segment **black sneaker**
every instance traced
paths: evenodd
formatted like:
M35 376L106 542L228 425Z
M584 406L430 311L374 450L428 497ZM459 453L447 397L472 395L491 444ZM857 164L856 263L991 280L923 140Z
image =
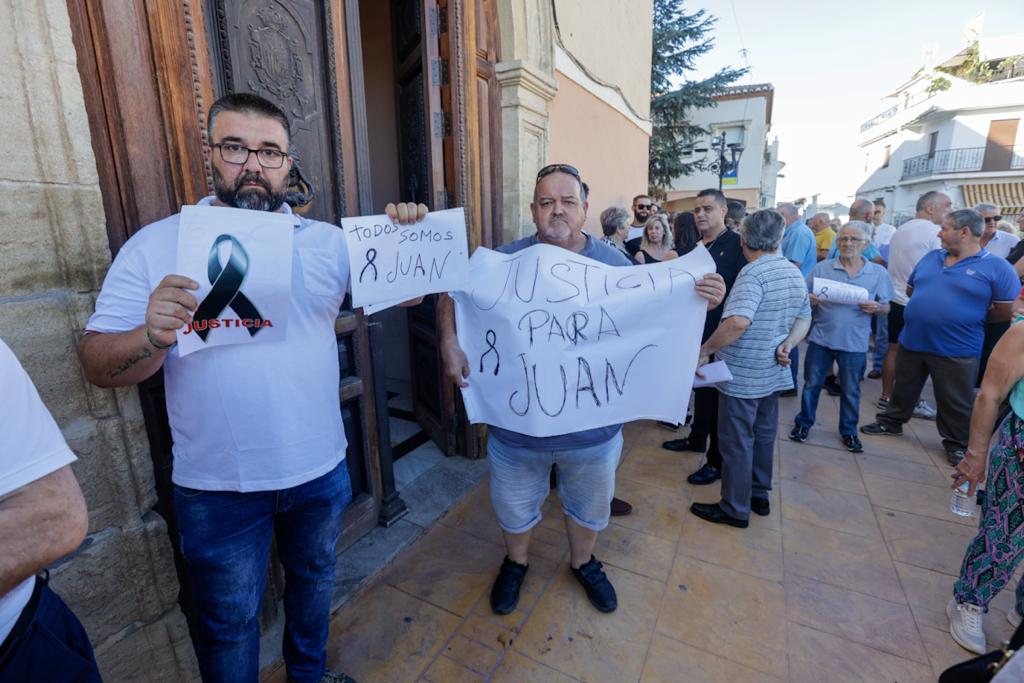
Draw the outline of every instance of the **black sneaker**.
M870 435L883 435L902 436L902 430L893 430L879 422L875 422L861 427L860 432Z
M689 451L703 453L706 449L706 441L702 443L698 443L691 441L689 437L676 439L663 442L661 447L667 450L679 452Z
M677 431L680 426L678 423L674 423L665 421L658 421L658 425L662 427L673 431Z
M841 389L835 376L827 376L823 384L823 387L830 396L837 397L841 395Z
M355 679L343 673L331 670L332 669L326 669L319 682L320 683L357 683Z
M687 482L693 485L707 485L713 483L721 478L721 473L718 468L706 462L702 467L687 477Z
M528 569L528 565L519 564L511 560L506 556L500 568L499 573L492 588L490 599L492 611L496 614L503 615L511 613L517 605L521 587Z
M615 611L617 607L617 597L614 589L603 570L603 565L592 554L590 560L576 569L571 569L572 573L583 587L588 598L595 608L602 612L607 613Z
M808 437L809 431L807 428L797 425L791 430L789 437L790 440L801 443L805 442Z
M842 435L841 439L847 450L853 453L863 453L863 446L857 435Z
M760 516L768 516L770 513L770 503L768 498L756 497L752 497L750 503L751 511Z

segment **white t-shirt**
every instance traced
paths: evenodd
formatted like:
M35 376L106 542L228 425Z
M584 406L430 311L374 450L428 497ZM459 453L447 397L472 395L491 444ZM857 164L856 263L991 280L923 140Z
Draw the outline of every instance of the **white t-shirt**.
M636 227L630 226L628 235L627 240L631 240L642 236L644 228L644 226Z
M884 222L874 227L872 241L876 247L880 247L889 244L896 230L896 227L890 224Z
M1020 240L1018 236L1002 231L997 230L989 242L984 248L991 253L1004 259L1008 256L1010 251L1017 245Z
M295 216L291 294L286 341L270 343L213 347L180 357L175 347L168 352L164 365L168 414L173 440L173 482L181 486L204 490L247 492L291 488L329 472L344 459L347 445L340 412L338 348L333 326L350 281L346 244L341 228ZM141 229L120 250L107 275L86 331L108 333L127 332L143 324L148 298L161 280L176 269L179 217L175 215ZM201 204L213 202L208 196Z
M908 278L916 265L925 254L942 246L938 234L941 227L925 219L914 218L899 226L889 242L889 250L888 269L894 290L893 302L906 306L909 300L906 291Z
M56 423L40 398L34 385L6 344L0 339L0 439L0 498L64 467L77 459L67 445ZM36 577L31 577L0 597L0 644L6 639L32 594Z

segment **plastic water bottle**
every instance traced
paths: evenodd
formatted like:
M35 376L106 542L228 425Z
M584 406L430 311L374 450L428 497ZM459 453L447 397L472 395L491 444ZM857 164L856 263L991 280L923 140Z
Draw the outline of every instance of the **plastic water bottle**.
M974 515L974 502L972 497L968 495L969 482L965 482L955 489L952 495L950 508L952 513L959 516L969 517Z

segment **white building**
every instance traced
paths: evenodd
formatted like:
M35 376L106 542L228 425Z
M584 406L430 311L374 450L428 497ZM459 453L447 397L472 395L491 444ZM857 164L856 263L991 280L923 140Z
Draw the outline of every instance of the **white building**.
M778 160L778 140L768 141L771 123L774 88L770 83L726 87L714 98L718 106L696 110L690 122L711 132L708 138L694 145L694 150L684 157L685 161L712 160L715 154L713 149L705 156L701 148L710 149L711 136L724 135L726 144L741 143L744 148L734 177L724 177L722 188L728 197L743 202L750 210L774 205L777 175L784 164ZM675 179L662 206L668 211L691 210L697 193L704 189L718 187L719 181L718 175L709 169Z
M1013 216L1024 212L1024 126L1019 125L1024 114L1024 77L1019 64L1006 68L990 82L979 83L947 73L962 65L976 50L973 44L936 67L922 69L886 97L891 105L861 126L859 145L865 153L865 179L856 192L858 197L885 199L888 222L898 224L914 215L916 199L926 191L939 190L949 195L956 207L969 207L984 201L999 205L1004 215ZM977 45L978 61L994 66L1019 48L1020 40L983 39Z

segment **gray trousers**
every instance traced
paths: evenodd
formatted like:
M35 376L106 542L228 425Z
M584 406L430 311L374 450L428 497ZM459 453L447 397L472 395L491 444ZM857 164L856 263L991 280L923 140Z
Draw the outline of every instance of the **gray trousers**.
M774 393L763 398L751 399L732 397L720 392L719 397L718 436L722 462L721 508L730 516L744 520L749 518L751 496L767 499L771 486L774 449L778 423L778 394Z
M971 414L975 395L974 388L980 360L974 356L952 358L908 350L901 345L896 356L895 381L888 409L876 416L877 421L889 429L899 432L912 415L928 376L932 377L937 411L937 428L947 452L967 447Z

